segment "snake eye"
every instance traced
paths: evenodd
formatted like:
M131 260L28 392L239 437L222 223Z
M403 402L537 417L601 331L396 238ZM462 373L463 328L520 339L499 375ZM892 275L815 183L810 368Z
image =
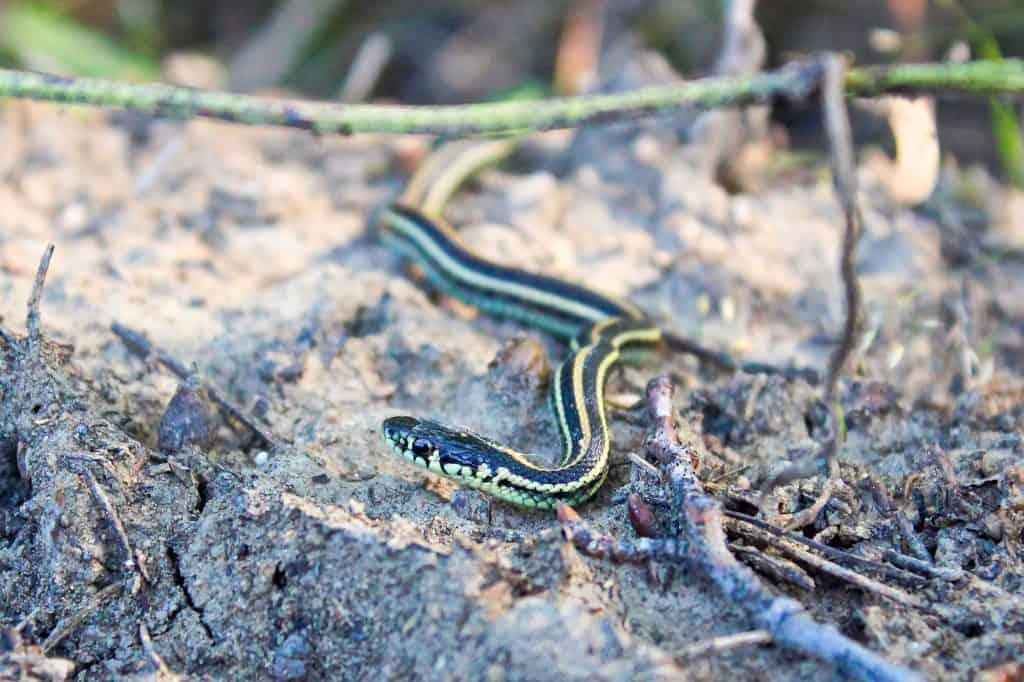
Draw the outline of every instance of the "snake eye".
M425 457L433 450L431 442L423 438L416 438L412 444L412 450L414 455Z

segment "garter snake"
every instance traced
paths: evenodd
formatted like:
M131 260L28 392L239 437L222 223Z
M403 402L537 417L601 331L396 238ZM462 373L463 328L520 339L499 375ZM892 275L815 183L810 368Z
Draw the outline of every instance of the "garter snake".
M428 203L431 213L400 203L390 205L381 212L377 225L382 242L420 267L431 285L445 293L493 315L511 318L541 329L569 343L570 353L553 374L549 399L564 449L560 465L553 467L538 466L524 454L469 431L410 416L388 417L381 429L390 448L414 464L519 506L547 509L580 503L593 495L605 481L609 465L610 437L604 402L604 387L609 371L628 348L655 345L663 338L660 329L637 307L565 281L497 264L473 253L437 213L458 182L456 164L435 183L443 186ZM403 198L406 202L419 200L408 192Z

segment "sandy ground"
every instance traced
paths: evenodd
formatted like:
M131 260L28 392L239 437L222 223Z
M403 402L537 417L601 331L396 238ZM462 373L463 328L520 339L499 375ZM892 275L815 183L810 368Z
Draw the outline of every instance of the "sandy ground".
M17 676L16 652L36 651L34 674L73 669L77 679L409 679L836 679L829 666L773 647L749 647L692 661L673 660L688 644L752 627L702 576L589 559L562 544L555 516L495 504L491 518L449 504L455 487L393 458L378 433L381 418L400 413L435 416L553 458L556 434L545 404L544 369L566 351L540 335L480 316L424 291L395 258L366 236L368 214L399 193L414 142L368 137L337 139L200 122L185 125L6 102L0 111L0 317L9 341L0 345L0 472L0 626L18 627L22 645L0 645L0 675ZM840 393L849 434L841 453L844 486L805 534L868 558L887 548L909 553L911 538L938 567L965 569L968 578L900 585L921 607L902 606L807 567L813 590L763 578L857 641L932 678L971 679L979 670L1024 658L1024 459L1020 437L1024 294L1012 223L996 213L1020 200L1000 187L985 184L983 201L966 191L966 175L950 169L935 199L916 212L895 206L868 181L860 261L871 331ZM640 303L667 327L751 360L823 368L843 320L837 271L840 218L824 165L778 176L755 192L730 195L697 170L669 125L545 136L515 164L488 173L455 199L448 214L481 253L524 268L591 283ZM741 498L782 465L819 445L822 389L802 380L718 374L678 356L624 370L609 385L618 405L636 402L653 373L674 372L680 418L709 450L702 474L727 501ZM179 382L169 372L130 353L110 329L113 322L141 332L235 402L284 445L271 452L213 412L209 444L170 453L157 448L161 418ZM614 460L608 484L579 513L596 528L628 540L636 535L613 493L631 479L626 453L640 450L645 429L641 409L613 408ZM22 341L26 303L40 254L51 240L57 246L42 302L43 352L32 355ZM780 488L763 507L781 516L808 507L824 482L817 477ZM135 556L128 558L89 479L119 516ZM871 476L895 499L896 513L879 502Z

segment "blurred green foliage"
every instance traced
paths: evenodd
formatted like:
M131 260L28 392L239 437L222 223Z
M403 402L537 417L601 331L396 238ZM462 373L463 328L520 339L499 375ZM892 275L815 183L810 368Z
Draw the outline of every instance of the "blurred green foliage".
M47 3L13 2L0 13L0 40L4 52L19 66L45 71L130 80L153 79L159 77L159 65L154 55L123 46L100 29L90 27L58 11Z
M990 102L994 140L1001 164L1008 180L1018 188L1024 187L1024 143L1018 118L1014 105L997 97L991 97ZM970 33L977 55L983 59L997 61L1003 59L999 45L992 32L984 27L972 23Z

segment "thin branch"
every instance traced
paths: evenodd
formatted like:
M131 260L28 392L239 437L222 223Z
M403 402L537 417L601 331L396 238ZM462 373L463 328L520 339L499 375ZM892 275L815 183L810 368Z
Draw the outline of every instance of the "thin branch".
M627 453L627 458L631 463L654 477L658 477L660 473L656 467L648 462L638 454L633 452Z
M814 524L825 507L831 500L835 492L843 482L840 475L838 464L834 457L834 444L833 447L825 450L829 468L829 476L814 502L808 507L793 514L786 524L786 530L793 531ZM829 442L835 444L835 438Z
M784 582L809 592L814 590L816 586L814 580L802 569L790 560L777 556L767 554L756 548L743 545L730 544L729 549L743 562L760 573L780 582Z
M730 0L725 18L724 44L714 69L715 74L753 74L761 69L766 51L766 41L762 32L755 19L756 0Z
M683 663L717 653L722 653L737 648L772 643L771 634L765 630L755 630L746 632L703 640L688 647L675 656L677 662Z
M686 554L686 542L669 539L639 537L636 541L626 541L618 540L611 536L594 532L571 507L563 506L558 509L558 517L562 525L563 538L583 553L594 558L606 559L619 563L644 563L651 560L670 562L679 562Z
M845 218L840 267L846 300L846 314L841 341L830 357L824 396L826 406L832 407L838 378L849 355L855 346L861 307L861 292L855 269L855 252L862 230L862 219L857 198L856 170L848 115L843 97L842 87L845 64L840 56L828 55L823 58L824 69L822 91L822 104L832 157L834 188Z
M803 545L820 553L837 563L853 566L882 575L890 579L909 584L919 585L922 581L921 577L898 568L894 568L821 543L797 533L791 532L773 525L755 517L735 511L727 510L723 513L727 517L749 525L783 539ZM928 577L934 577L929 573L924 573Z
M130 351L145 359L154 358L182 380L187 380L191 374L189 368L165 351L155 346L141 333L114 322L111 328L114 334L118 336ZM207 394L228 416L244 426L267 448L272 450L278 448L277 440L258 426L253 420L246 416L242 409L223 396L211 386L203 384Z
M954 582L966 578L968 574L962 569L935 566L930 563L895 551L887 548L882 551L882 557L895 566L919 573L929 578L934 578Z
M144 622L139 624L139 636L143 649L155 667L157 675L166 676L174 675L155 649L148 629Z
M647 399L654 430L647 440L648 449L663 465L674 503L682 518L690 562L702 570L731 601L742 606L756 625L769 631L776 643L833 663L846 674L864 680L919 680L915 673L894 665L844 636L832 626L816 623L796 600L773 595L749 568L739 564L726 545L721 506L704 492L693 468L690 448L678 442L673 416L672 403L673 386L667 376L654 378L648 385Z
M919 608L923 605L917 598L901 590L881 583L816 555L801 547L785 542L772 542L771 546L775 547L796 561L848 583L866 592L877 594L900 604ZM771 538L763 531L749 527L741 529L735 528L742 535L764 543Z
M20 633L24 632L26 628L30 625L41 608L40 606L36 606L32 611L21 620L14 628L15 632Z
M163 117L182 119L206 117L250 125L273 125L309 130L322 134L385 133L398 134L441 134L451 136L518 134L526 131L575 127L587 123L620 121L670 111L685 105L707 108L751 104L779 96L805 98L818 83L819 62L794 62L778 70L751 76L710 78L616 94L464 105L421 107L330 103L313 101L273 99L213 91L203 91L157 83L137 84L0 69L0 97L13 97L96 106L124 108ZM909 64L852 69L845 75L844 88L847 95L872 96L887 93L962 93L978 95L1024 92L1024 61L1009 59L996 62Z
M53 252L55 247L51 242L46 248L40 261L28 303L27 319L26 323L29 347L32 351L36 351L42 344L42 333L40 327L40 314L39 309L41 297Z
M852 69L848 70L843 81L844 90L849 95L869 97L887 93L920 94L940 94L957 93L981 95L986 94L1011 94L1024 92L1024 60L1011 59L999 61L985 60L960 63L945 62L937 63L903 64Z
M124 554L123 566L139 575L147 583L151 582L149 576L137 557L131 545L122 521L105 492L89 469L85 468L82 476L86 481L94 499L102 511L118 542Z
M360 102L367 99L380 79L395 50L390 38L384 32L375 32L368 36L357 51L349 67L348 73L339 94L339 101L350 103Z
M258 28L235 55L230 66L230 80L232 88L251 89L276 84L294 67L318 32L345 5L344 0L289 0L277 4L268 20Z
M893 565L904 567L930 577L958 580L964 572L958 569L938 569L947 572L945 576L936 575L930 554L905 513L897 506L886 485L876 473L872 470L866 482L874 494L876 505L881 514L894 519L906 545L912 556L908 556L891 550L884 550L895 557L885 556Z
M830 54L822 57L822 75L821 100L831 151L834 190L844 215L844 230L841 250L840 267L846 307L843 331L839 343L830 356L824 391L824 401L831 415L832 432L820 451L783 469L764 482L761 487L765 491L787 482L814 475L822 463L828 463L830 478L814 507L816 516L831 495L838 474L835 459L839 445L844 435L842 409L835 397L839 377L856 344L861 315L861 291L855 268L856 249L862 230L862 218L857 197L856 169L848 114L843 94L845 64L841 57ZM805 515L799 519L802 523L807 520Z
M678 109L682 105L713 107L748 104L783 95L799 99L806 97L819 80L819 65L815 62L800 62L754 77L704 79L622 93L541 100L428 107L328 103L317 101L275 99L178 87L159 83L137 84L0 69L0 97L16 97L86 105L125 108L157 116L179 119L203 117L250 125L270 125L297 128L324 134L382 133L403 134L439 134L448 136L491 135L574 127L586 123L625 120Z
M413 106L362 104L337 104L315 101L277 99L190 89L161 84L135 84L16 71L0 70L0 97L19 97L121 108L176 119L203 117L251 125L272 125L311 130L321 134L380 133L430 133L454 136L521 133L525 130L545 130L576 127L585 123L620 121L674 110L685 104L710 108L764 101L773 96L805 97L817 83L818 63L804 61L752 77L712 78L615 94L446 106ZM844 87L847 94L866 96L889 92L994 94L1024 92L1024 60L1006 59L999 61L971 61L964 63L921 63L852 70L846 75Z

